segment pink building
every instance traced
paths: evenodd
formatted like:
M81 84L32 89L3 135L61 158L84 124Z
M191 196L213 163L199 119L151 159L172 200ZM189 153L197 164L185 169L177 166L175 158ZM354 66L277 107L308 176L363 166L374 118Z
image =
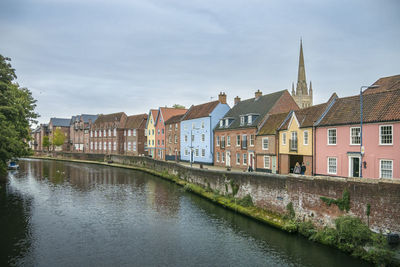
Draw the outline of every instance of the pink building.
M320 175L351 177L360 177L361 167L363 178L400 178L400 75L379 79L375 84L382 84L376 91L370 89L363 96L363 138L364 156L361 155L360 118L360 95L337 99L329 111L316 126L315 136L316 140L316 145L314 149L316 164L315 174ZM383 86L387 84L391 86Z

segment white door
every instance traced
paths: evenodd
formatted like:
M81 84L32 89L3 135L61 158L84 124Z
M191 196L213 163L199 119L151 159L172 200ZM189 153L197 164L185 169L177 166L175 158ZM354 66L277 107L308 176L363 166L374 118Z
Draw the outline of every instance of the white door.
M271 159L272 157L272 167L271 170L272 168L272 173L276 173L276 156L272 156Z
M230 166L229 167L231 166L230 161L230 151L227 151L226 154L226 166Z

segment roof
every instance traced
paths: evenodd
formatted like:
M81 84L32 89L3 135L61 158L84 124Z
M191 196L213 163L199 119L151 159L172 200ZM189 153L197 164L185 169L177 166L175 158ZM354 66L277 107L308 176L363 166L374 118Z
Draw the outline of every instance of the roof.
M230 118L234 119L232 123L227 127L220 128L218 123L215 129L217 130L221 129L226 129L245 128L257 126L265 116L273 107L276 103L283 95L288 90L284 90L276 92L269 94L263 95L257 98L253 98L245 100L239 102L235 105L225 114L224 118ZM240 126L240 116L248 114L259 114L259 116L253 121L251 125Z
M150 112L153 118L153 120L155 120L157 116L158 112L158 109L151 109Z
M179 114L181 115L176 115L172 117L166 121L165 120L165 124L171 124L180 122L185 115L186 114Z
M400 103L400 90L394 90L390 91L384 91L375 93L371 93L363 95L363 123L374 122L396 121L400 120L400 111L399 107ZM359 95L337 99L329 111L317 126L341 125L346 124L360 124L360 99Z
M104 114L106 115L102 114L99 115L94 123L94 125L98 125L102 123L109 122L120 121L122 116L123 116L124 112L118 112L120 113Z
M365 90L364 93L365 94L381 92L400 89L400 75L396 75L392 76L379 78L373 85L379 85L379 87L377 88L370 88Z
M268 117L266 120L258 133L258 135L271 135L276 133L276 131L281 125L285 120L290 112L285 112L283 113L273 114L269 116Z
M319 119L326 109L328 105L329 102L325 103L294 111L296 118L299 123L299 127L312 127L317 120ZM290 121L291 120L287 120L280 128L280 130L284 130L288 129Z
M161 112L164 122L171 118L172 117L176 115L182 115L186 113L187 111L187 109L172 108L164 107L160 107L158 112L156 121L155 125L156 125L158 121L158 117L160 114Z
M84 123L88 123L90 119L93 123L96 120L99 115L92 115L86 114L82 114L80 115L72 116L70 123L71 124L72 124L76 121L80 121L82 119Z
M69 127L70 125L70 120L72 119L60 118L52 118L51 117L50 122L53 126L60 127Z
M144 128L146 124L148 115L146 114L138 114L140 115L136 115L128 116L127 119L125 126L125 128L133 129L137 129Z
M194 106L192 105L184 117L183 120L189 120L204 117L208 117L217 106L220 103L217 99L216 101L209 102L202 104Z

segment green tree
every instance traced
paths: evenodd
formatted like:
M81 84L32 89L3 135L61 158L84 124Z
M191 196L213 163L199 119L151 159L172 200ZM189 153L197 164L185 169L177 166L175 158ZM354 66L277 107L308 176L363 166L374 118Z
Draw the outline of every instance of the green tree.
M174 103L173 108L184 109L185 109L185 106L179 104L175 104Z
M49 150L50 144L49 136L44 136L42 142L42 144L43 148L47 148L47 150Z
M65 140L65 136L63 132L62 133L61 129L57 128L56 129L53 136L52 142L54 146L59 146L63 145Z
M0 55L0 138L0 175L4 176L6 172L7 161L15 157L25 156L29 154L29 148L26 141L31 139L29 134L30 128L30 124L35 122L35 120L38 116L34 111L36 105L30 91L26 88L22 88L14 81L17 77L10 63L10 58Z

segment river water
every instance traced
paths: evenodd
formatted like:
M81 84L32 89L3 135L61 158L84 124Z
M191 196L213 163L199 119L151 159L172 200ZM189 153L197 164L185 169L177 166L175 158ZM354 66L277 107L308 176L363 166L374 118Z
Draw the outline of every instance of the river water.
M20 170L9 173L8 182L0 185L0 266L14 265L21 266L325 266L367 266L367 264L338 251L309 241L296 235L288 234L229 211L195 195L183 191L181 187L157 177L144 173L126 169L88 164L29 159L20 161Z

